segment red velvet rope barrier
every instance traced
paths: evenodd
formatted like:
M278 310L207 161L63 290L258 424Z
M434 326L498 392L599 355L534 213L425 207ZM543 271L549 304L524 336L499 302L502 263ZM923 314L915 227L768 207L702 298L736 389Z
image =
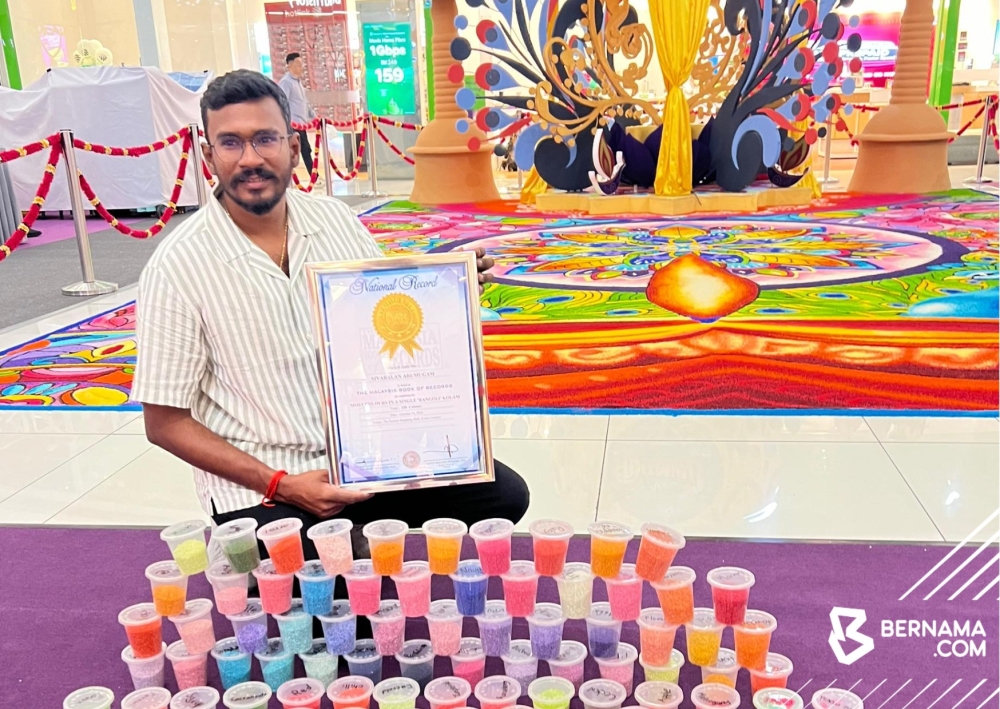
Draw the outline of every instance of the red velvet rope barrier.
M329 161L329 165L339 178L345 181L349 181L356 178L358 173L364 156L368 134L366 125L360 135L358 150L353 168L350 173L344 174L340 170L333 162L332 157Z
M5 260L21 243L37 218L48 195L56 170L56 166L62 154L61 142L56 135L50 142L50 152L39 187L29 209L22 219L16 230L4 244L0 244L0 261Z
M31 155L45 149L50 149L52 145L60 142L60 135L56 133L33 143L17 148L0 151L0 164Z
M414 164L414 159L404 154L398 147L394 145L380 128L376 124L372 124L377 134L389 148L406 162L411 165Z
M986 109L986 105L980 106L980 108L972 118L957 131L955 136L948 141L953 142L955 138L964 134L979 117L983 114ZM984 130L988 129L984 120Z
M319 174L318 169L318 160L322 134L317 132L314 139L313 152L317 159L314 159L309 182L307 186L302 186L297 175L293 171L292 176L293 182L298 189L307 193L311 193L317 182Z
M416 124L395 121L391 120L385 117L373 116L375 121L384 125L389 125L400 129L419 131L424 127Z
M958 103L934 107L937 110L951 110L984 104L991 97L987 97L964 103ZM853 106L855 110L862 112L877 112L885 107L868 104L848 104Z
M87 142L74 137L74 147L85 151L99 153L112 156L118 156L139 157L162 150L190 134L190 127L185 127L166 138L155 141L151 144L144 146L139 146L126 148L112 147Z

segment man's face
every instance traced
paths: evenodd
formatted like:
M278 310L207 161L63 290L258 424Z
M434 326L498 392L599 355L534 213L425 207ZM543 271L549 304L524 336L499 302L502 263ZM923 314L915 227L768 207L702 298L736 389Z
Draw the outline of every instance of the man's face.
M299 57L288 64L288 69L291 74L296 78L301 77L304 69L304 63L303 58Z
M297 133L290 136L278 102L270 97L248 102L228 105L216 111L208 111L207 138L211 147L203 145L203 153L206 161L218 178L224 194L237 205L247 211L260 215L270 212L281 200L290 183L292 171L299 161L299 145ZM257 150L250 144L250 140L256 141Z

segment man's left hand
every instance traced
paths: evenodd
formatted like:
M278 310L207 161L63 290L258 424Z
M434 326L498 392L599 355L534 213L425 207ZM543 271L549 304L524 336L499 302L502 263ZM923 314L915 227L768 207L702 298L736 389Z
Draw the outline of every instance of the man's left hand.
M475 249L479 286L480 293L484 293L484 285L493 281L493 274L488 272L495 264L494 259L486 255L485 248L477 248Z

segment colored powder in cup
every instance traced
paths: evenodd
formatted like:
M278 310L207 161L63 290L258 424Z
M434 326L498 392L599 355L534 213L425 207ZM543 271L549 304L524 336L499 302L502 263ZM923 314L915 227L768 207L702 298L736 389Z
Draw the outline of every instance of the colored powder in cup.
M304 611L311 615L325 615L331 612L332 606L335 580L332 578L308 581L300 579L300 585Z
M261 663L262 674L264 681L273 691L277 691L278 687L282 684L293 679L293 671L294 667L293 662L294 656L290 654L280 658Z
M499 575L507 573L510 569L511 555L511 538L509 536L502 538L476 541L477 552L483 572L488 575Z
M786 688L788 676L777 677L752 672L750 673L751 689L751 693L755 694L762 689L769 688Z
M589 615L592 603L593 580L589 577L584 579L560 581L559 586L560 603L564 617L568 619L584 619Z
M562 572L568 550L569 540L540 539L534 539L533 549L535 569L540 575L549 576L557 576Z
M461 645L462 629L462 619L458 617L457 621L448 621L428 622L429 633L432 650L437 656L450 656L458 653Z
M162 662L155 662L128 664L132 681L135 690L144 689L150 687L164 687L164 666Z
M735 681L730 676L722 674L709 674L704 677L702 682L703 684L714 683L721 684L735 689Z
M747 633L737 626L734 630L734 639L737 664L748 669L763 670L766 666L766 659L769 649L771 633Z
M725 625L735 626L744 622L749 596L749 589L742 589L732 590L713 586L712 591L716 620Z
M564 691L559 689L554 688L545 690L533 696L533 704L536 709L564 709L569 706L571 695Z
M619 627L592 626L588 630L588 643L591 656L595 658L607 659L615 657L617 654L621 631Z
M484 614L488 582L487 578L483 578L470 581L454 580L455 598L458 612L467 617Z
M349 658L347 661L350 675L363 676L371 680L374 684L378 684L382 679L382 659L380 655L376 661L360 662L352 662Z
M264 651L267 646L267 628L265 624L259 623L249 623L239 628L236 632L237 643L242 652L251 654Z
M400 573L402 569L403 559L403 540L375 543L370 544L371 557L374 573L378 575L387 576Z
M305 671L307 677L315 679L323 683L324 687L328 686L337 679L338 667L338 659L337 655L326 653L316 653L318 654L308 656L308 659L303 659L303 663Z
M469 682L470 686L474 686L484 679L486 660L484 656L482 659L460 662L453 662L453 675Z
M694 617L694 604L693 589L691 585L678 588L673 588L665 590L656 590L664 618L665 623L672 625L681 625L690 622Z
M580 662L568 665L550 665L550 671L552 676L563 678L573 683L578 691L584 680L584 663L582 658Z
M433 677L433 659L427 662L414 664L401 664L401 675L417 682L422 692Z
M269 575L258 578L258 588L260 595L260 600L265 613L275 615L287 612L291 608L291 604L294 575L276 576Z
M341 655L349 653L354 649L356 642L356 617L351 617L350 619L338 622L324 624L324 635L327 645L327 651L334 655Z
M158 617L148 622L136 625L126 626L126 632L130 646L136 659L143 659L155 656L162 651L162 622Z
M252 656L248 654L241 654L233 653L231 657L221 656L217 658L217 664L221 681L224 689L228 689L237 684L250 680Z
M601 678L615 681L621 684L625 687L627 696L632 694L633 684L634 662L630 663L616 664L607 665L603 663L599 666Z
M546 660L557 658L560 653L563 627L561 623L554 625L529 625L529 632L532 651L532 655L539 659Z
M301 537L297 533L285 537L272 544L268 549L268 554L273 563L277 574L292 574L301 569L305 562Z
M377 651L384 656L391 656L401 651L404 639L405 617L401 616L399 618L372 623L372 632Z
M505 663L505 674L518 682L522 688L522 696L526 696L527 688L538 676L538 662L529 662Z
M192 654L209 652L214 646L216 641L212 619L209 617L204 619L196 620L177 625L178 632L188 652Z
M637 583L615 584L611 583L607 584L609 602L611 607L611 614L614 619L624 621L632 621L637 619L641 612L642 581Z
M234 615L243 611L246 607L248 599L248 588L240 586L231 586L217 589L214 594L216 609L224 615Z
M427 537L428 563L432 574L447 575L453 573L457 570L460 557L462 537L450 537L446 538L434 537Z
M499 657L508 653L510 648L513 619L509 618L504 622L479 623L479 633L484 652L488 656Z
M346 581L351 612L357 616L374 614L379 610L381 595L381 579L377 576L372 577Z
M676 683L678 682L680 666L669 667L671 666L658 667L646 666L644 669L645 681L662 681Z
M431 600L431 578L429 574L418 579L396 582L397 595L404 615L409 618L423 617L428 614Z
M172 550L173 559L182 573L188 576L203 572L207 568L209 563L206 544L203 539L187 539Z
M167 616L178 615L184 611L186 599L186 589L179 586L169 585L160 585L152 588L152 592L153 602L157 613L163 616ZM243 610L244 605L239 610Z
M354 707L361 709L369 709L371 690L359 686L341 688L338 693L337 699L333 700L334 709L348 709Z
M179 689L182 690L197 686L203 686L207 685L207 655L197 655L199 656L173 661L172 664L174 675Z
M692 664L700 666L711 666L717 661L721 638L721 634L713 630L699 630L690 626L686 626L688 659Z
M261 559L256 541L251 539L237 539L227 544L223 545L223 550L231 567L238 573L249 573L258 567Z
M284 648L294 654L306 652L312 648L312 616L302 613L281 620L278 624L279 632Z
M534 612L538 582L537 577L530 577L526 579L503 579L503 587L507 613L514 617L526 617Z
M415 697L410 699L385 698L381 702L377 702L379 709L414 709L415 705Z
M591 570L594 575L603 578L613 578L619 574L626 548L626 541L610 541L595 537L591 537Z
M642 578L652 582L657 582L664 578L676 555L677 549L670 547L665 547L648 540L644 534L641 541L636 563L636 573Z
M669 662L674 643L676 630L673 626L648 627L640 624L640 642L644 660L652 665L665 665Z
M328 535L314 540L318 555L326 573L333 575L342 575L350 570L353 563L353 553L349 535Z

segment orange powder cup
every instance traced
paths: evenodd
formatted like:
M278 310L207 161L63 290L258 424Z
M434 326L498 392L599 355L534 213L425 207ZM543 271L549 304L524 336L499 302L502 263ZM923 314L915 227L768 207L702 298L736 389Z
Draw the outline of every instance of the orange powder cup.
M696 578L696 574L691 568L683 566L671 567L661 581L651 584L657 594L666 624L676 626L691 622L694 616L693 584Z
M596 522L588 525L588 531L591 537L591 570L594 575L603 578L613 578L619 574L624 557L628 542L633 538L633 531L628 527L619 523L609 522Z
M467 525L459 520L447 518L437 518L422 524L422 530L425 536L427 545L428 563L432 574L449 575L456 572L460 558L462 541L467 531Z
M363 534L368 539L374 573L381 576L390 576L402 572L404 549L404 541L408 526L405 522L390 519L371 522L363 527Z
M747 610L743 624L734 626L734 638L737 664L752 670L765 670L771 637L777 626L777 621L773 615L759 610Z
M151 564L145 569L145 574L150 583L153 602L157 613L162 616L176 615L183 612L186 600L188 577L182 573L175 561L163 561Z
M680 533L666 526L652 523L644 523L641 528L641 540L636 565L636 573L645 580L655 582L662 580L670 567L678 551L685 546L686 540Z
M292 574L301 570L305 563L301 536L302 520L295 518L285 518L265 525L257 530L257 537L263 542L274 565L275 572L281 575Z

